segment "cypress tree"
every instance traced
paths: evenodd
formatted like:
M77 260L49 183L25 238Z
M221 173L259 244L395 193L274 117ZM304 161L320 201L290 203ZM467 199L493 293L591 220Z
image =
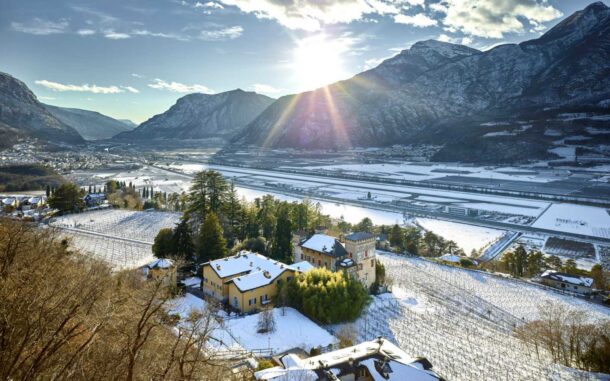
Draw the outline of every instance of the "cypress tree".
M223 231L217 216L211 212L206 217L204 222L201 226L199 234L198 245L198 262L204 262L220 258L226 256L227 252L226 242L223 236Z

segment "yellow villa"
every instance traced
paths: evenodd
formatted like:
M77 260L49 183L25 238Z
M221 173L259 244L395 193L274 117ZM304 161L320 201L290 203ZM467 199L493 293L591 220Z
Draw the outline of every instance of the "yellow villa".
M212 261L205 263L202 268L203 284L203 293L221 302L229 303L231 307L242 312L246 313L272 306L278 293L278 286L283 282L289 281L299 273L310 270L313 266L306 262L301 262L290 265L274 260L259 254L247 251L242 251L233 256Z

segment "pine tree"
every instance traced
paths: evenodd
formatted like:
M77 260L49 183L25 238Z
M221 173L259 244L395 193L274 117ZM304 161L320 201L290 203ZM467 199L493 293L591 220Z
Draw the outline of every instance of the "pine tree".
M194 247L193 240L190 228L186 220L182 219L180 223L175 227L173 234L173 241L174 249L176 257L185 261L188 263L193 263L195 258L194 257Z
M204 223L201 225L198 240L197 256L200 263L224 257L227 253L226 241L223 236L223 231L217 216L214 213L210 212L205 219Z
M292 223L289 217L289 205L284 201L278 208L278 213L275 232L273 239L273 243L271 253L272 258L286 262L289 262L292 254Z
M47 185L46 188L46 197L49 198L51 194L51 189L50 185Z

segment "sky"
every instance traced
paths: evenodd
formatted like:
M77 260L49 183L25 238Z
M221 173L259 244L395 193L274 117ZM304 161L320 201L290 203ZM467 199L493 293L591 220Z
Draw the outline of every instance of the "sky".
M275 97L310 90L354 75L375 66L421 40L434 39L467 45L484 51L502 43L514 43L538 37L558 22L592 2L577 0L213 0L108 0L100 1L64 0L0 0L0 70L24 81L43 103L94 110L119 119L129 119L138 123L166 110L180 97L192 92L217 93L238 88Z

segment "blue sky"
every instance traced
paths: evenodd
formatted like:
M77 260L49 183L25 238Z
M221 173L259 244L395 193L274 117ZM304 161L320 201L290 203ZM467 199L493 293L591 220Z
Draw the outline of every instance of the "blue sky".
M464 44L483 50L501 43L518 42L536 37L571 13L588 5L591 1L569 0L216 0L124 0L120 1L0 0L0 69L24 81L44 103L95 110L117 118L129 118L139 123L171 106L180 97L190 92L216 93L237 88L256 91L274 97L311 89L336 80L344 79L373 66L420 40L437 39Z

